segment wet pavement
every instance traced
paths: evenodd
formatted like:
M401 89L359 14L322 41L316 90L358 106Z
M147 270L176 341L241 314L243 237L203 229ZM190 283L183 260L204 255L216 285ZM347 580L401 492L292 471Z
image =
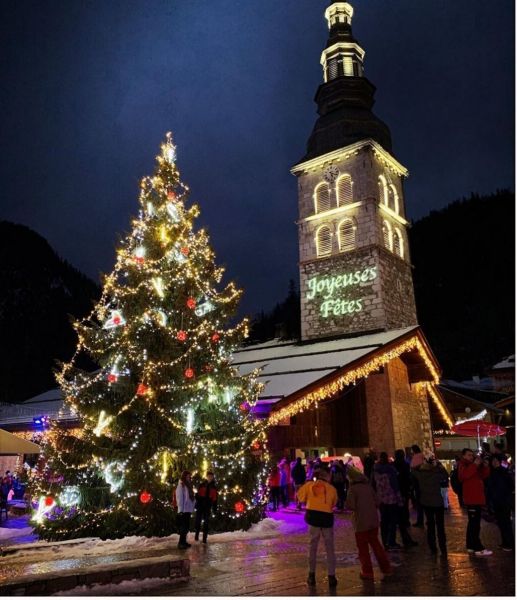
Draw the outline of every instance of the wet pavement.
M446 517L449 554L447 560L431 554L425 542L425 529L411 528L412 537L419 542L419 547L389 553L395 567L395 575L381 582L380 573L375 567L376 582L364 582L359 577L359 566L350 515L337 513L335 530L338 588L330 594L327 582L323 546L317 569L317 586L311 589L306 586L308 537L303 522L303 513L290 509L269 514L273 518L300 525L296 533L265 538L214 542L205 545L191 541L193 545L188 551L179 552L172 543L165 548L143 551L135 550L106 556L67 558L37 562L37 555L30 561L10 561L8 555L0 561L0 580L12 578L14 574L47 573L58 570L62 571L79 566L114 563L129 559L168 555L191 559L191 580L187 583L165 582L161 586L145 591L146 595L192 596L229 596L233 595L278 596L334 595L345 596L367 595L396 596L440 596L463 595L513 596L515 589L515 554L501 551L499 532L494 524L482 522L482 541L495 553L489 558L479 558L468 555L464 547L466 516L459 508L455 498L451 493L452 506ZM135 581L130 590L125 589L124 594L140 595L139 584ZM102 594L102 587L95 587L95 595ZM108 595L115 595L111 585Z

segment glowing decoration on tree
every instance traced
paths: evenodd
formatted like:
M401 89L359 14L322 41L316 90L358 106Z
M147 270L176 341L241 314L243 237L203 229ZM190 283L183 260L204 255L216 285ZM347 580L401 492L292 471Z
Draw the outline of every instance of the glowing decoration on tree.
M177 150L176 146L172 142L172 133L168 131L166 138L166 142L162 146L162 152L165 158L169 163L173 165L176 161L177 155Z
M199 209L188 202L188 188L180 179L170 137L162 146L153 178L143 178L139 195L140 205L130 231L118 248L115 268L104 279L101 298L89 316L75 324L79 344L72 360L64 365L58 377L66 409L73 411L81 425L73 430L54 422L43 451L46 469L33 491L34 497L56 497L61 510L52 511L52 519L41 519L35 528L42 539L68 539L76 537L120 537L121 531L126 535L168 535L176 530L170 493L183 469L192 471L196 487L209 462L221 489L218 506L218 526L225 530L244 529L261 519L267 451L254 454L251 446L264 430L264 422L252 419L248 411L238 411L243 401L253 407L260 389L256 371L241 377L231 363L231 349L239 347L247 333L247 321L231 324L241 293L232 283L221 284L224 270L216 266L207 231L194 228ZM88 355L101 369L89 373L82 368L81 358ZM81 491L82 500L68 509L59 498L73 500L75 486ZM235 502L244 503L244 513L235 513ZM121 376L131 368L131 377L123 380Z
M99 437L105 429L109 426L113 419L113 416L107 415L105 411L101 410L98 420L97 425L94 429L93 432L95 436Z
M126 324L126 321L123 316L121 312L117 310L113 310L109 319L104 323L103 328L106 329L112 329Z
M151 502L152 500L152 495L148 492L144 490L145 491L142 491L139 498L141 503L143 504L147 504Z
M66 507L78 506L81 501L81 497L80 488L77 486L65 486L59 496L59 504Z
M117 461L106 464L104 471L104 478L106 482L110 487L110 491L113 493L117 492L122 486L124 482L125 469L123 464Z
M164 298L165 295L164 284L162 277L152 278L152 283L155 290L157 294L160 298Z
M244 503L245 502L239 501L235 503L234 508L236 513L242 513L244 512L246 507Z
M143 246L140 246L136 247L134 252L135 260L137 263L141 264L144 262L146 254L146 248Z
M32 520L40 524L42 523L44 518L49 514L56 504L53 498L49 496L40 496L37 507L36 511L32 517Z
M195 308L195 312L196 316L201 317L212 311L215 307L213 303L208 300L204 301L206 302L200 304Z

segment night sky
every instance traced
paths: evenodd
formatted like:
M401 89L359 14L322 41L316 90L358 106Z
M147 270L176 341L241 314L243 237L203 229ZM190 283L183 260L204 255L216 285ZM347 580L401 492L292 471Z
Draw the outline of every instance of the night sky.
M242 308L249 312L268 308L286 296L289 278L297 278L297 187L289 168L301 158L317 115L313 97L323 78L319 61L328 33L323 15L327 0L3 0L0 4L0 177L0 218L26 224L44 236L62 257L95 279L112 268L118 236L129 229L130 217L136 214L139 179L154 169L154 159L165 132L172 129L178 146L178 162L182 178L191 188L191 199L202 207L198 224L209 229L218 260L246 291ZM514 0L355 0L354 35L366 50L365 75L377 86L375 113L391 127L395 155L411 172L406 187L407 215L414 220L471 192L488 193L514 184Z

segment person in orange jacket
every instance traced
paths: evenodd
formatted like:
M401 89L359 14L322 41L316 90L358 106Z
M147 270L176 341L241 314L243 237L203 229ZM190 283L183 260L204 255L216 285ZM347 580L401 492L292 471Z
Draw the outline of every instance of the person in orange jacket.
M462 457L459 466L458 477L462 485L463 501L467 508L468 520L466 535L467 552L481 557L492 555L492 551L484 548L480 538L481 510L486 504L484 480L488 478L490 474L490 470L486 460L479 455L475 457L473 451L468 448L464 448L462 452Z

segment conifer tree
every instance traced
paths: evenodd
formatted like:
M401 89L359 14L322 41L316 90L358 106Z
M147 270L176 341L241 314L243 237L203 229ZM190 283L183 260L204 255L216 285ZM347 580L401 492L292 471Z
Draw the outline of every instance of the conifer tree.
M218 292L224 269L215 266L207 232L192 226L200 211L195 204L187 208L188 187L181 182L171 135L166 135L153 177L145 177L141 183L139 216L132 223L132 232L121 242L113 272L105 277L102 296L89 318L74 324L79 340L75 357L57 374L66 406L78 416L81 427L68 430L57 422L51 425L44 448L44 472L37 480L35 494L39 504L33 517L41 536L51 540L95 535L110 538L133 534L168 535L176 530L172 495L182 469L191 470L195 485L208 469L214 472L220 488L218 515L213 521L219 530L245 529L262 517L266 451L264 427L250 415L260 389L255 372L241 377L231 365L231 354L247 334L247 320L229 327L241 293L231 282ZM75 363L86 352L100 368L93 373L80 370Z

